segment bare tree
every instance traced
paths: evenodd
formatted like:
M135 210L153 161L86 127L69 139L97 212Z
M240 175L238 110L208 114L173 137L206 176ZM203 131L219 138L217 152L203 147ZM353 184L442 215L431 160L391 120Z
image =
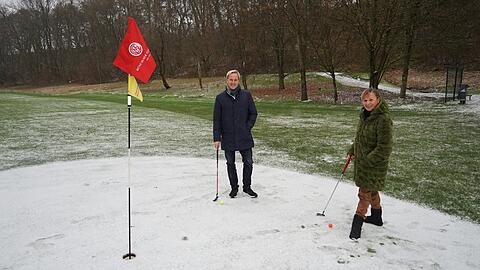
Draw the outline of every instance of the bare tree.
M337 103L338 99L338 93L335 73L346 61L348 51L347 46L350 41L350 37L344 26L337 21L335 17L334 6L331 1L324 1L315 6L316 16L312 20L312 33L309 37L310 46L316 54L316 60L325 71L331 76L334 93L334 102Z
M418 30L421 38L418 42L420 46L419 50L421 55L419 56L420 60L426 64L439 66L447 64L463 66L469 65L473 68L480 68L478 60L479 50L478 42L480 23L479 24L480 5L479 1L457 0L445 0L441 1L431 1L428 11L431 15L428 18L428 23Z
M28 31L34 41L33 51L36 59L38 61L37 78L46 81L55 81L59 73L57 57L52 38L52 24L51 19L53 6L55 5L55 1L49 0L22 0L19 4L24 13L25 16L32 25L29 27ZM25 22L19 22L20 26L24 27ZM28 28L22 28L26 30Z
M428 12L421 12L427 10L421 9L426 7L426 3L419 0L404 0L403 3L402 8L405 12L402 12L403 17L402 24L404 35L404 40L402 52L402 78L400 94L400 98L406 98L406 92L408 80L409 71L413 48L416 37L416 33L422 17L424 21L427 16Z
M278 89L285 89L285 74L295 68L301 75L301 100L307 99L306 69L312 63L334 76L339 67L354 69L367 62L371 87L377 87L385 72L397 62L403 70L402 95L405 90L410 66L434 68L445 63L467 65L472 69L479 68L480 42L479 1L457 0L427 1L411 0L224 0L18 0L16 5L0 6L0 26L3 30L0 34L0 81L12 83L53 83L72 80L84 82L105 82L123 76L122 72L113 67L112 63L126 29L127 16L134 17L150 47L158 64L156 72L162 79L165 88L169 87L166 77L171 76L190 76L197 74L202 89L204 75L221 75L228 66L240 69L244 75L242 83L246 88L248 75L255 72L274 72L278 74ZM359 46L354 42L349 42L355 35L363 46ZM314 53L316 62L311 62L309 55ZM335 21L336 16L343 22ZM347 58L343 52L348 52Z
M12 29L11 14L8 8L4 4L0 4L0 28L5 30L0 32L0 85L13 81L11 69L15 67L15 65L12 65L12 54L14 50L13 41L14 43L14 33L15 29Z
M283 16L286 12L286 1L282 0L264 0L260 2L258 12L262 18L261 25L264 25L266 35L270 38L275 56L275 59L278 77L278 90L285 90L285 55L289 41L288 30L288 26Z
M354 30L362 40L368 56L368 63L370 82L370 87L377 89L379 84L388 68L394 63L399 60L396 56L395 52L400 34L400 1L396 0L342 0L342 17Z
M212 41L211 37L214 29L213 14L214 9L212 5L212 0L189 0L189 3L191 11L191 17L193 30L191 46L191 50L196 59L197 73L200 87L203 91L202 79L204 71L209 70L210 58L212 55L211 49L212 49L211 43Z
M306 71L307 43L308 27L309 17L309 12L311 4L311 0L294 0L292 1L287 1L287 8L285 14L290 24L290 29L294 34L296 38L296 49L298 54L298 58L299 68L301 79L301 96L300 101L308 100L307 87L306 75Z

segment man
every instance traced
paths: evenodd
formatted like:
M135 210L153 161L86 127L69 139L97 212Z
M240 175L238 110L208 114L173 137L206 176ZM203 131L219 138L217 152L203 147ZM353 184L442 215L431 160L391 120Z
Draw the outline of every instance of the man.
M251 188L251 178L253 167L252 150L254 143L251 131L256 121L257 113L255 105L251 93L241 89L239 84L240 80L240 73L236 70L229 70L226 75L226 89L216 97L213 116L213 134L214 146L217 151L220 147L225 151L225 155L227 162L227 170L231 187L230 198L236 198L238 191L238 179L235 164L235 151L239 151L242 157L243 167L243 191L253 198L258 196Z

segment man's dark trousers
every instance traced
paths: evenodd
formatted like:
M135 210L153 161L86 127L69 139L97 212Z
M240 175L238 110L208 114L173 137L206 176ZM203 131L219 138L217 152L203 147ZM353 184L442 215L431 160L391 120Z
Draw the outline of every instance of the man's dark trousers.
M253 169L252 147L248 149L239 151L242 157L243 167L243 189L249 189L251 185L251 177ZM225 150L225 155L227 162L227 169L231 187L234 189L238 188L238 178L236 170L235 161L235 151L231 151Z

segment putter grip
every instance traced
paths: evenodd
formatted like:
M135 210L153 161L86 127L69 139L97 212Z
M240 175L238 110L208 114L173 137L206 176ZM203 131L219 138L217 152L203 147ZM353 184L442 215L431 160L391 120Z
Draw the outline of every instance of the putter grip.
M352 156L353 155L348 155L346 162L342 170L341 176L342 175L345 173L345 172L351 160Z

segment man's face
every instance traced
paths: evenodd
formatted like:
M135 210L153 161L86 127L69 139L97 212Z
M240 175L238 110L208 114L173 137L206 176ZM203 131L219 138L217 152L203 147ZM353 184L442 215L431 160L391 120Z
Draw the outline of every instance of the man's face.
M378 105L379 101L379 100L373 92L366 94L362 100L362 104L364 108L368 111L371 111Z
M239 84L239 77L237 73L233 73L229 75L227 79L227 85L229 89L233 90L237 88Z

